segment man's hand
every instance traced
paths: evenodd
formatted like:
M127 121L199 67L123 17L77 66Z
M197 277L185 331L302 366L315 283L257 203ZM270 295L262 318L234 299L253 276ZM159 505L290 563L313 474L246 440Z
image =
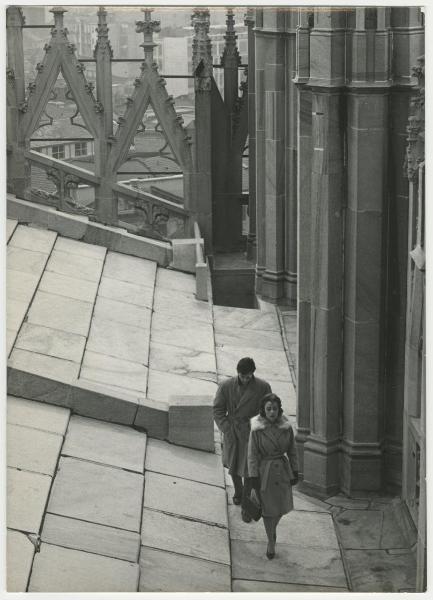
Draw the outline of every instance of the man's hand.
M293 486L297 484L299 480L299 475L297 471L294 471L294 478L290 480L290 484Z
M261 491L260 490L260 478L258 477L251 477L250 480L252 489L253 489L257 492Z

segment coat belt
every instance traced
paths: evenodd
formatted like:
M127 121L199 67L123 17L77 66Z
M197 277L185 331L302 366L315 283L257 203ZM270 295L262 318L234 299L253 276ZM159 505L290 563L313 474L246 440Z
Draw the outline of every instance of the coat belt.
M277 454L275 455L266 456L261 458L261 462L265 462L264 470L261 479L261 487L260 485L261 492L264 492L266 489L270 471L271 463L274 460L282 459L284 462L287 469L289 465L289 462L285 454Z

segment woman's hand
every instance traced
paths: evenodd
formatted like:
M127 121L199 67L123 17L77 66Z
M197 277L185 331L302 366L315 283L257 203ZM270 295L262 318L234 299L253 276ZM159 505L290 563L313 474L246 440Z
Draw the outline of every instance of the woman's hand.
M294 478L290 480L290 484L293 486L297 484L299 480L299 475L297 471L294 471Z

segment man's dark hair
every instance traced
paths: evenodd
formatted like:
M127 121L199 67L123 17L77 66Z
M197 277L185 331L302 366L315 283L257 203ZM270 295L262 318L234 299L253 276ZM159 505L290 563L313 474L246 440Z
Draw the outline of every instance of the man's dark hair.
M240 359L237 365L237 372L243 375L248 375L246 374L253 373L256 369L256 367L253 359L249 357L245 357L241 359Z
M272 393L267 393L261 400L260 404L260 408L259 415L266 419L265 406L269 401L278 405L278 417L282 416L283 411L282 407L282 403L280 399L276 394Z

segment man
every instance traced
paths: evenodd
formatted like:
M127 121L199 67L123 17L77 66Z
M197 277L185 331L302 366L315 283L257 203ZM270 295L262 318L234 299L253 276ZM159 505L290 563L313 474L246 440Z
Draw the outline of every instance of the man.
M250 419L259 413L261 398L271 392L271 387L267 382L254 376L256 368L253 358L245 357L240 360L237 365L237 376L228 379L219 386L214 401L213 413L215 422L223 434L223 464L227 467L232 478L235 491L233 502L237 505L241 504L243 493L248 494L251 487L248 476L247 460L248 444L250 429ZM251 518L242 510L242 517L245 522L250 522Z

